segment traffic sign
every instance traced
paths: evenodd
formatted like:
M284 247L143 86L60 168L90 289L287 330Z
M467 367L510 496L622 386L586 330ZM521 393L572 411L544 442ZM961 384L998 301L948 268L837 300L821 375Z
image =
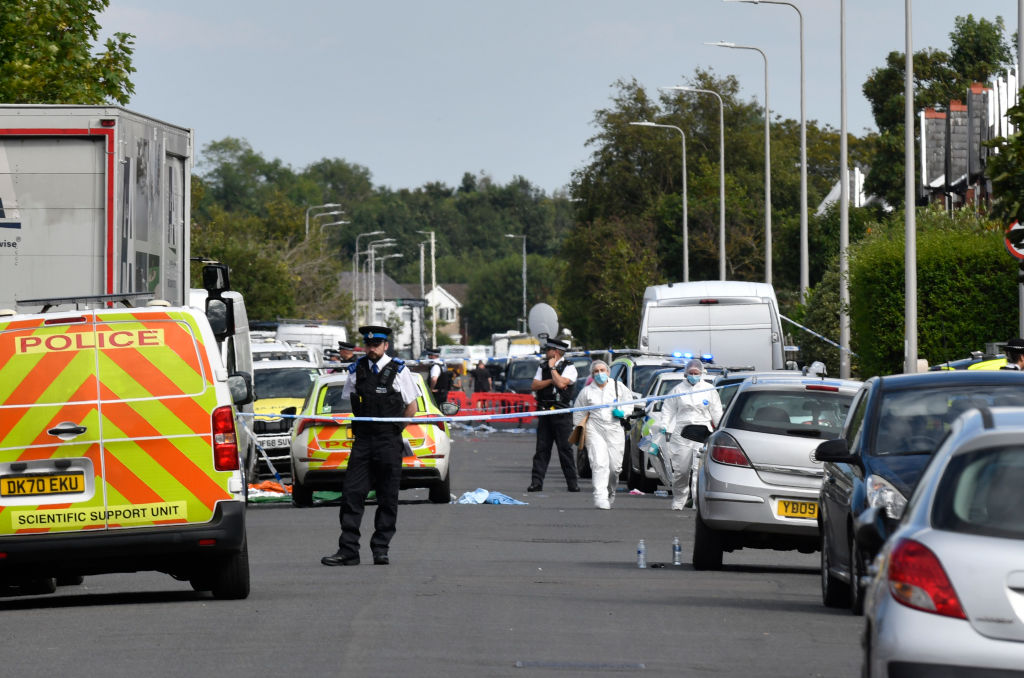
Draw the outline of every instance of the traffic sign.
M1018 260L1024 261L1024 227L1019 222L1015 221L1005 230L1004 244L1008 252Z

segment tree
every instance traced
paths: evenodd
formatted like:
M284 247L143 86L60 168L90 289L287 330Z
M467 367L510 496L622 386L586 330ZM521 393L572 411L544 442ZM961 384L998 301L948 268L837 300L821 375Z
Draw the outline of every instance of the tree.
M985 144L990 147L996 149L997 153L989 155L986 168L986 173L992 181L993 193L996 197L992 207L993 215L1008 225L1014 221L1024 224L1024 136L1019 131L1010 137L999 137ZM1016 130L1024 129L1024 107L1019 103L1007 111L1009 122Z
M102 104L112 102L127 104L135 89L129 75L136 70L132 65L133 35L120 32L107 39L101 52L93 54L92 49L101 29L95 17L109 6L109 0L5 0L0 17L0 101L7 103L66 104Z

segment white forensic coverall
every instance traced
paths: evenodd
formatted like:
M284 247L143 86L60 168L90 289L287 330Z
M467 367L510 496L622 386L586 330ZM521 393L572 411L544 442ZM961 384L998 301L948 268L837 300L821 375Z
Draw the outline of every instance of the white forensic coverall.
M681 437L681 430L689 424L704 424L712 431L721 419L723 410L718 392L711 383L701 380L694 385L684 380L669 393L680 396L666 399L662 408L662 422L667 432L671 434L666 447L672 470L672 510L681 510L687 503L695 489L699 458L698 453L702 444Z
M582 407L605 404L610 406L587 411L577 411L573 413L573 426L579 426L588 412L585 444L592 472L592 479L595 507L604 509L609 508L613 502L623 459L625 444L625 432L619 418L613 415L615 401L626 401L634 399L634 394L618 381L610 380L602 387L593 381L582 389L573 406Z

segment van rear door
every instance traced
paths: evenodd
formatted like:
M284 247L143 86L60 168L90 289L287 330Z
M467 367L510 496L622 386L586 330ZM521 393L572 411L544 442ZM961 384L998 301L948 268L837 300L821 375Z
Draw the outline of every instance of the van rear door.
M97 338L90 313L63 313L44 316L26 315L0 320L0 536L104 529L105 525L101 423L98 400L99 386L95 371Z
M660 353L689 352L694 354L711 353L716 363L729 366L752 365L762 369L773 369L773 334L772 311L770 304L760 300L744 298L721 298L705 304L695 299L682 304L671 304L649 307L647 330L649 351Z

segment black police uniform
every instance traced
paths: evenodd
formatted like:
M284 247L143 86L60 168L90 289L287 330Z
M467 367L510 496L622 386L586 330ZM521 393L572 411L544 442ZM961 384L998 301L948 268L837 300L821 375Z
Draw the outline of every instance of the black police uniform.
M366 496L371 488L376 491L377 506L370 546L375 558L387 554L390 542L395 533L403 454L402 425L398 423L379 422L352 422L354 441L344 480L340 513L341 531L338 555L358 562L360 531ZM399 371L405 368L403 361L393 358L377 374L369 358L364 356L349 366L349 372L356 375L355 387L351 400L353 414L358 417L402 417L405 407L401 392L394 383Z
M552 443L557 446L559 462L569 490L574 492L579 490L577 473L574 457L569 439L573 426L571 413L538 417L536 448L533 460L531 485L528 491L539 491L543 486L543 482L550 460ZM558 389L552 383L537 392L538 405L540 410L563 409L570 407L571 391L573 387L571 383L564 389ZM546 360L541 365L541 380L551 379L550 374L552 370L561 375L569 363L563 357L552 369Z

